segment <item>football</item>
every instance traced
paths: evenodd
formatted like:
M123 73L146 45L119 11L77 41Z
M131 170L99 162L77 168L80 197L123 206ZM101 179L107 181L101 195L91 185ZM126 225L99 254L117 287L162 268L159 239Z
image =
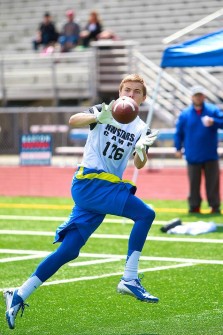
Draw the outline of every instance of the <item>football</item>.
M131 98L129 97L124 96L122 97L121 97L116 100L115 101L112 106L112 115L114 119L120 123L125 124L127 124L135 120L139 112L139 108L137 103Z

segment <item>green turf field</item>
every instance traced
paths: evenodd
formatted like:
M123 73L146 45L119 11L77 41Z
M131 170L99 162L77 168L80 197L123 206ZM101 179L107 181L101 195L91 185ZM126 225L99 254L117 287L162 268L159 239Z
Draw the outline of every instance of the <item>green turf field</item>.
M157 304L143 303L131 297L117 294L115 290L123 271L128 239L127 239L133 224L118 217L108 216L83 249L79 258L63 267L28 299L30 307L26 309L22 318L18 314L15 330L9 330L5 321L5 308L3 298L0 299L0 335L14 334L19 335L114 335L223 335L223 254L222 250L223 238L223 224L222 215L199 214L195 215L188 215L186 201L149 201L155 208L157 215L144 248L140 262L140 270L144 273L143 284L152 294L158 296L161 301ZM56 227L69 215L72 204L71 199L11 197L0 197L0 289L19 286L33 271L41 259L57 247L52 244ZM177 217L184 223L192 221L213 221L219 225L216 232L194 236L184 235L171 235L160 232L160 227L168 221Z

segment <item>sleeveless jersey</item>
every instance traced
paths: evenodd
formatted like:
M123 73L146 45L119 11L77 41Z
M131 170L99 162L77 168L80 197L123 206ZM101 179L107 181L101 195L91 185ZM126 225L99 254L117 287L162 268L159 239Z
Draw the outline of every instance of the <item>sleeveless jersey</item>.
M145 126L145 122L137 116L135 120L128 124L121 124L120 122L121 129L118 129L114 126L107 124L103 124L95 123L90 125L90 129L84 151L83 159L80 165L87 168L101 170L115 175L121 178L126 167L129 159L133 154L136 142L138 141ZM101 113L102 105L97 105L90 108L86 113L93 113L97 110Z

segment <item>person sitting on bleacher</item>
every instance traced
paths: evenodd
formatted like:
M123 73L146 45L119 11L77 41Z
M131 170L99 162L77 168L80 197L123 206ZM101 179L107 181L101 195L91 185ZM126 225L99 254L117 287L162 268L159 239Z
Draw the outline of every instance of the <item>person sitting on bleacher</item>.
M50 13L46 12L44 15L43 22L41 23L40 24L38 29L36 38L33 41L33 48L35 51L39 49L37 48L41 45L45 48L52 46L56 43L59 35L56 29L55 25L52 21L52 17L51 17Z
M88 21L84 29L85 30L82 30L80 34L81 40L83 47L88 47L91 41L94 41L98 39L98 35L102 32L102 24L98 14L96 11L91 11L93 12L90 12Z
M80 36L80 28L79 24L74 21L74 19L75 15L73 10L68 10L66 13L67 19L67 23L64 24L62 31L59 38L59 42L61 46L61 52L66 52L71 51L74 47L78 45Z

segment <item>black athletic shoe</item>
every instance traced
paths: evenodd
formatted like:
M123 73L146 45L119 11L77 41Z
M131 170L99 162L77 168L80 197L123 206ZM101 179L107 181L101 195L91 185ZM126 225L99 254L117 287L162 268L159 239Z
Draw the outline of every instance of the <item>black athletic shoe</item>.
M200 213L200 207L194 207L189 209L189 213Z
M179 218L175 218L177 219L174 219L170 221L169 222L169 223L161 227L160 230L165 233L169 230L177 226L182 224L182 222Z
M221 214L221 212L219 208L212 208L211 210L211 214Z

